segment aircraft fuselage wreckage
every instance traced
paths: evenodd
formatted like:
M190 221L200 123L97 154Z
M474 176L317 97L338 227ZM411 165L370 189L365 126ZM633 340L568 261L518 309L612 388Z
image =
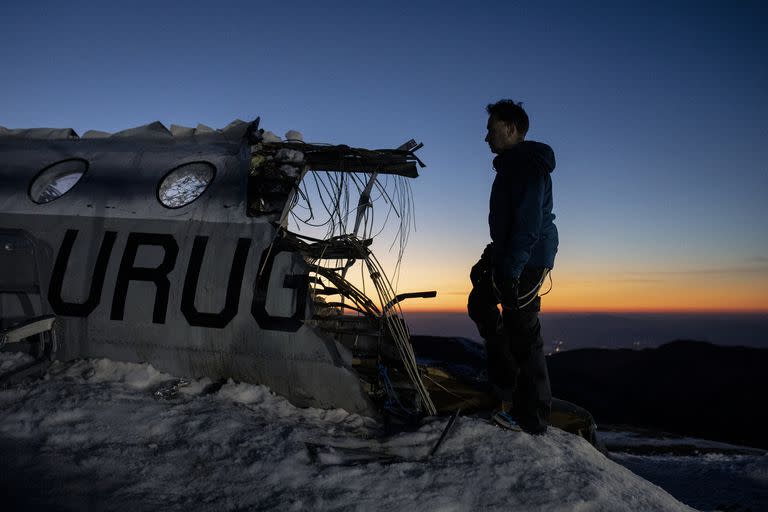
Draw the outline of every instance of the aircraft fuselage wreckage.
M259 119L251 123L235 121L223 129L170 127L157 123L116 133L86 132L82 138L70 129L0 130L0 333L7 350L28 350L43 359L107 358L148 364L177 376L227 378L266 385L298 406L337 408L373 416L385 409L399 408L410 414L430 415L492 404L488 391L470 376L458 377L449 364L439 365L441 347L429 356L429 364L420 364L399 304L402 299L435 296L435 292L397 294L372 250L372 242L388 220L398 224L395 237L401 256L410 228L411 196L408 182L424 165L414 153L422 146L411 141L396 149L373 150L302 142L299 135L284 141L259 128ZM567 415L565 428L587 434L594 427L587 412L566 403L554 411ZM376 202L385 204L387 211L373 215Z

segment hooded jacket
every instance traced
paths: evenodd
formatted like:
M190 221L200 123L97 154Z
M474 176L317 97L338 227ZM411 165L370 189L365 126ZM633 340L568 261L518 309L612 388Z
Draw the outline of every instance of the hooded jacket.
M497 173L490 194L489 220L490 234L495 249L494 273L503 279L510 278L518 280L525 265L553 268L558 245L558 232L554 223L552 185L550 174L555 169L555 157L551 146L533 141L522 141L499 154L492 162Z

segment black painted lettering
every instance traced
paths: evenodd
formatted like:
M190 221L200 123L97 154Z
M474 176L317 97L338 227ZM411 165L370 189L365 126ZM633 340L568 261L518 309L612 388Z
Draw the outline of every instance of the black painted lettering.
M112 231L105 231L91 278L91 283L88 297L84 303L65 302L62 298L62 289L71 252L78 234L78 230L69 229L66 232L58 253L51 276L51 280L48 292L48 300L55 314L64 316L79 317L87 317L98 305L101 299L106 270L113 247L117 237L117 233Z
M305 315L306 304L309 286L308 275L286 275L283 284L284 288L292 288L296 290L296 306L294 314L289 317L278 317L269 315L266 309L266 305L269 281L276 255L286 250L277 247L267 248L263 253L259 267L262 271L256 281L251 311L254 318L262 329L295 332L302 326Z
M170 286L170 282L167 276L173 268L178 254L178 245L172 235L166 234L140 233L130 233L128 237L118 273L113 299L110 320L123 320L128 289L131 281L142 281L153 282L157 289L154 304L153 323L164 324L166 315ZM164 248L164 255L163 260L159 266L155 268L135 267L134 264L138 249L141 245L150 246L158 246Z
M235 251L229 275L224 308L218 313L209 313L199 312L195 306L195 301L198 282L204 256L208 241L208 236L196 236L194 242L184 283L181 304L181 310L190 325L215 328L224 328L236 315L238 311L240 293L248 254L251 244L251 239L239 238Z

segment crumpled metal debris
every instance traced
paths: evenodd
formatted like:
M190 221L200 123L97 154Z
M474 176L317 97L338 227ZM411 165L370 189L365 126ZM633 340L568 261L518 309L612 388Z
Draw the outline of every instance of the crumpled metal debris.
M153 394L153 398L157 400L169 400L177 398L179 393L180 388L189 386L190 381L183 378L182 378L162 384Z

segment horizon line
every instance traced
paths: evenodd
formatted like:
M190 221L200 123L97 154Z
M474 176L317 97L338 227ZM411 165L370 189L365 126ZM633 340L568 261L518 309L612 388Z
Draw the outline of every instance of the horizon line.
M561 314L668 314L699 314L703 315L722 314L768 315L768 309L667 309L663 310L655 309L642 309L637 308L633 309L543 309L539 314L546 314L550 313ZM440 314L467 314L466 309L417 309L403 308L404 314L423 314L427 313Z

